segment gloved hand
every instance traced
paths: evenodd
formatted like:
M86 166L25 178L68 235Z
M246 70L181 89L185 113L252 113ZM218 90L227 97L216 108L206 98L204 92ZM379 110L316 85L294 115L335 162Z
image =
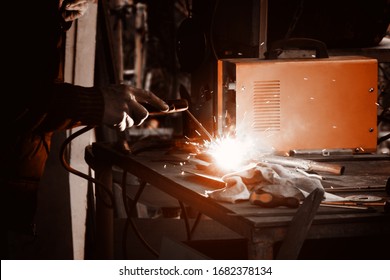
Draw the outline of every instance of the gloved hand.
M83 16L86 12L89 6L89 2L92 0L65 0L62 2L61 9L61 14L65 22L70 22L75 20Z
M148 117L149 113L147 109L140 103L146 103L156 108L156 109L164 112L169 110L169 106L162 100L151 92L145 90L122 84L110 85L101 88L104 102L104 106L103 123L110 126L118 127L121 132L134 125L139 125Z

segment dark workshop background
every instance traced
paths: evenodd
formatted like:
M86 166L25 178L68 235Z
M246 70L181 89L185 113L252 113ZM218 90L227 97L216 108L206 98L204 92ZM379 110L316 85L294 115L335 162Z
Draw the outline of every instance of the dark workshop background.
M194 114L207 129L212 130L214 125L212 118L216 89L216 58L259 57L259 1L249 0L195 0L191 1L175 0L133 1L147 5L147 35L145 71L151 75L150 89L161 97L167 99L188 98ZM378 0L355 1L351 0L310 1L298 0L269 0L268 42L291 37L308 37L324 41L330 49L350 49L375 47L383 38L389 40L388 26L390 19L390 1ZM65 135L57 132L41 189L37 217L38 240L33 247L28 244L19 249L19 258L36 259L70 259L74 258L68 174L58 162L58 152ZM134 68L134 34L135 30L131 16L133 12L129 9L113 10L109 17L115 32L115 23L121 22L123 34L123 80L133 83L133 73L129 70ZM97 30L95 72L95 84L107 84L113 80L110 65L113 61L110 55L104 23L104 16L99 9L97 20ZM379 64L379 73L378 82L380 104L385 108L390 107L390 69L388 61ZM224 236L230 240L231 251L224 251L226 244L214 242L214 252L225 252L225 257L236 258L245 257L245 242L229 230ZM161 127L173 127L176 134L191 135L191 129L183 124L183 119L179 117L159 119ZM302 258L316 258L315 249L325 251L328 245L325 240L322 244L310 244L302 250ZM132 258L146 258L151 257L141 244L135 244L131 254ZM85 259L91 254L89 244L93 244L93 232L87 231L85 238ZM347 240L338 240L341 250L338 255L341 259L347 247L350 254L344 257L351 257L351 251ZM112 139L110 132L102 129L97 131L97 139L104 141ZM381 134L390 131L390 116L384 116ZM207 251L207 244L190 244L213 257L222 257ZM188 18L187 2L192 4L192 18L188 27L182 25ZM185 233L166 228L161 220L161 228L174 236ZM389 153L390 145L386 142L378 148L378 152ZM142 228L148 232L146 237L154 239L153 231L147 223ZM183 41L188 40L189 44L177 48L177 40L179 36ZM218 225L211 225L205 231L211 228L217 231L224 230ZM356 249L371 251L377 248L369 247ZM87 218L86 224L93 223L93 219ZM123 225L118 225L119 232Z

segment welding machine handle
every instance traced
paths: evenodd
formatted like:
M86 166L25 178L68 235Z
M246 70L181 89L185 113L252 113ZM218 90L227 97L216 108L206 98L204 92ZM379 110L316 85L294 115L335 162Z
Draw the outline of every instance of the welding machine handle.
M289 49L303 49L301 50L316 49L316 58L327 58L329 57L325 43L321 41L313 39L307 38L291 38L283 40L278 40L271 43L269 51L265 55L266 59L277 59L282 50Z

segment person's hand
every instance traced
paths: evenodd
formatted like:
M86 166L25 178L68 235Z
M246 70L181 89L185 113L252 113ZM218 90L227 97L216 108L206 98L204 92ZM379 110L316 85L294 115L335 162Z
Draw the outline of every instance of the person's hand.
M104 101L104 106L103 123L110 126L116 126L122 131L134 125L140 125L148 117L149 113L147 109L140 103L146 103L161 111L168 111L169 107L165 102L151 92L142 89L136 88L126 85L121 84L119 85L111 85L101 88Z
M89 6L89 1L91 0L64 0L61 7L61 14L65 22L68 22L73 21L83 16L86 12Z

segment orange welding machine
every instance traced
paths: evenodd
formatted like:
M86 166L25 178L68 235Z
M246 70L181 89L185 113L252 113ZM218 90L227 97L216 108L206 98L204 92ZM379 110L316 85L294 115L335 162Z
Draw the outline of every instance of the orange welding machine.
M376 59L360 56L335 56L322 58L313 57L305 58L261 59L257 58L227 59L218 61L218 113L218 134L224 134L233 126L237 136L252 137L257 141L258 145L282 153L294 151L327 150L341 150L353 153L371 153L376 151L377 145L377 97L378 63Z

